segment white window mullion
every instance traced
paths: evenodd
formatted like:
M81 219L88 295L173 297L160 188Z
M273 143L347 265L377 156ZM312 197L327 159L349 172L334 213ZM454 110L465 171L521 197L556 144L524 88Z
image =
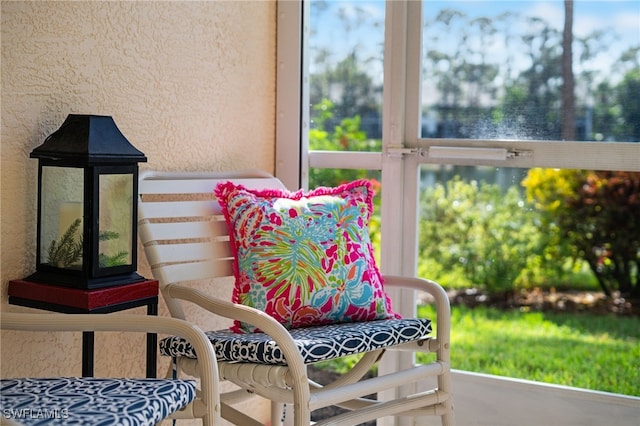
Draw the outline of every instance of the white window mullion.
M421 152L417 150L420 133L421 113L422 73L422 2L407 2L407 13L404 31L406 35L406 55L404 64L405 84L405 100L404 113L405 117L404 146L412 148L412 153L404 157L403 204L403 232L401 233L403 242L403 256L402 275L411 276L416 276L418 251L418 221L419 185ZM408 316L415 316L416 312L415 297L415 292L406 291L401 300L403 313Z
M419 164L417 151L405 148L417 145L419 114L419 91L414 90L420 83L419 59L420 55L419 42L420 21L417 29L410 28L417 16L421 16L419 2L403 2L387 1L385 27L382 160L381 251L381 269L384 274L415 275L417 234L416 222ZM409 317L415 315L415 295L413 291L388 289L395 311ZM412 353L394 352L386 355L381 361L378 371L381 375L398 370L415 361ZM413 424L414 419L403 417L378 419L377 425L382 426L401 426ZM415 391L413 384L409 389L380 392L380 399L396 398ZM418 31L417 46L415 36L410 31ZM406 89L413 84L413 92ZM417 68L411 69L410 61ZM418 57L411 60L412 54Z
M277 1L277 28L276 121L275 175L290 189L294 190L308 185L308 151L309 105L309 69L307 65L308 57L308 38L309 2Z
M395 149L404 147L405 132L406 56L406 33L407 7L407 2L399 2L387 1L386 6L384 61L383 107L382 164L382 202L381 209L382 225L381 270L387 274L402 274L402 256L396 255L402 252L402 241L398 236L402 234L403 230L402 218L404 217L402 210L403 198L403 154L397 155L391 152Z
M385 46L385 79L384 84L382 182L382 227L381 268L384 273L412 276L416 274L417 240L417 216L419 165L419 151L403 148L416 146L418 140L420 101L419 93L420 81L420 54L421 6L420 2L387 2ZM413 316L415 312L415 301L414 292L407 292L392 295L395 310L406 316Z

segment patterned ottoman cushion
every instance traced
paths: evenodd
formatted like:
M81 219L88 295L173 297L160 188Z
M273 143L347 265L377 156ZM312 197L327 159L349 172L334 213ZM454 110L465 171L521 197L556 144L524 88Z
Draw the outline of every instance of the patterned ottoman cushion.
M312 363L384 348L425 338L431 332L431 321L427 319L391 319L374 321L350 323L343 323L321 326L301 328L290 330L290 334L298 346L305 363ZM263 333L238 334L228 330L219 330L205 333L213 344L217 359L221 361L233 361L280 365L287 365L283 355L271 337ZM160 341L160 351L162 355L196 358L193 348L186 340L173 335Z
M24 425L88 425L92 426L123 425L154 425L172 413L177 411L195 399L195 382L190 380L150 379L56 378L22 378L20 379L2 379L0 387L0 405L3 417Z

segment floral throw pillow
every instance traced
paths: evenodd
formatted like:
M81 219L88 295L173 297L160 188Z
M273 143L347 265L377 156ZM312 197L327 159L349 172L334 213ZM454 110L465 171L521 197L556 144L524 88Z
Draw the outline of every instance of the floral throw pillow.
M382 279L374 258L368 228L372 205L373 191L368 180L359 180L333 188L320 187L307 193L276 190L255 191L230 182L219 183L214 190L228 223L234 260L235 286L232 301L264 311L289 329L325 324L399 318L392 310L390 300L383 287ZM250 325L236 321L231 330L239 333L260 331Z

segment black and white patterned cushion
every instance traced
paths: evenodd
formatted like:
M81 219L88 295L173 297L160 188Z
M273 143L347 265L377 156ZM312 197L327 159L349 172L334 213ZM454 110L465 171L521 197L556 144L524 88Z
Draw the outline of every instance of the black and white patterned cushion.
M62 378L24 378L20 379L2 379L0 387L1 416L22 425L85 425L89 426L126 425L133 426L154 425L195 399L195 382L191 380L145 379Z
M290 332L305 362L312 363L370 351L422 339L431 332L431 321L427 319L393 319L366 322L348 323L294 329ZM280 365L287 365L284 356L274 341L267 335L263 333L237 334L227 330L205 332L213 346L218 360ZM160 351L162 355L196 358L194 348L184 339L173 335L160 341Z

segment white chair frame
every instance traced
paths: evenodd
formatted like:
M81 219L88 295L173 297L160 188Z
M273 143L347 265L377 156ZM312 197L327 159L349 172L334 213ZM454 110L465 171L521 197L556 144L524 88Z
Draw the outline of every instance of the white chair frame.
M233 276L231 251L226 223L213 193L216 182L231 180L252 189L285 188L277 178L260 171L248 171L225 173L176 173L147 171L141 174L139 182L139 234L154 277L159 280L161 292L172 316L187 320L182 302L193 303L216 315L252 324L271 336L284 354L287 366L231 362L218 359L221 380L228 380L240 389L221 395L222 417L238 425L246 426L262 424L231 406L241 394L257 394L272 401L271 424L282 424L282 406L293 407L293 425L309 426L311 410L334 405L350 410L333 418L317 421L315 425L354 425L386 416L414 416L439 415L444 426L454 425L450 372L450 309L448 297L442 287L433 281L412 277L384 276L385 288L407 288L428 293L433 297L437 313L433 321L437 325L435 334L410 343L366 353L352 370L334 382L323 386L309 380L305 363L289 331L262 311L214 297L189 283L205 280L215 286L216 280ZM435 360L425 365L414 365L404 370L368 379L362 379L384 353L391 350L400 350L418 353L435 353ZM437 385L431 389L385 401L369 399L364 396L414 383L420 388L428 377L436 377ZM177 366L192 375L196 360L178 356ZM291 423L290 409L284 423Z
M71 332L76 331L100 331L123 332L157 333L182 336L194 346L199 356L199 362L195 367L198 375L201 379L195 400L182 409L168 416L173 419L196 418L201 419L203 426L212 426L220 424L221 415L220 410L218 368L212 346L203 331L196 326L185 321L173 318L153 316L145 316L126 314L73 314L43 313L2 312L0 316L0 325L3 330ZM84 378L77 378L81 382ZM43 409L48 407L37 407Z

